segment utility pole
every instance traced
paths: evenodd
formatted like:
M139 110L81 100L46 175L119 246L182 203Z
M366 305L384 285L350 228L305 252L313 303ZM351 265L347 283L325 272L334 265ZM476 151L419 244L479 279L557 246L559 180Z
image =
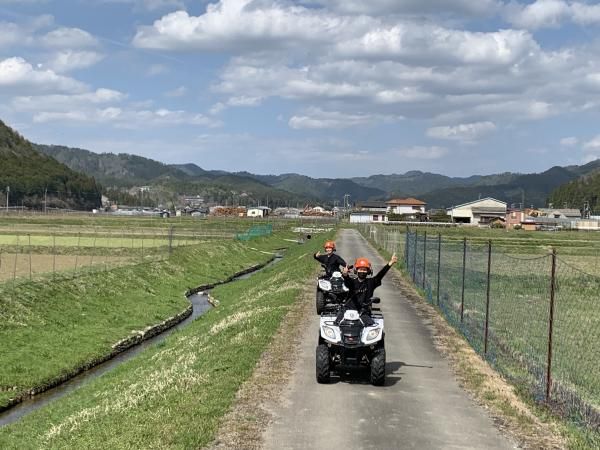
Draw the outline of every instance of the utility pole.
M344 216L348 216L349 214L349 209L350 205L349 200L350 194L346 194L348 193L344 194Z
M6 191L6 210L8 214L9 202L9 196L10 188L11 187L7 186Z
M44 214L48 213L47 212L47 188L45 188L44 197Z

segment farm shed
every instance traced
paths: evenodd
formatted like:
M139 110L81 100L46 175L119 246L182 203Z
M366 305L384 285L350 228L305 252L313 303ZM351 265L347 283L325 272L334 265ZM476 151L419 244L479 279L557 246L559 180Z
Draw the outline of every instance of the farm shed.
M503 202L490 197L481 199L456 206L447 209L447 214L451 216L452 222L459 223L463 223L475 225L486 225L498 218L505 220L507 208L507 204Z

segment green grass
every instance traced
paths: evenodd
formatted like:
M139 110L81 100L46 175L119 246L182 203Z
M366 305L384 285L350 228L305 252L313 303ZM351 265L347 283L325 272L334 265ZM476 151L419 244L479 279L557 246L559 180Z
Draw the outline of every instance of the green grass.
M216 288L213 292L220 304L185 329L170 336L163 345L156 346L71 394L7 427L0 430L0 447L8 449L35 448L164 448L190 449L205 446L213 439L221 418L230 407L240 386L251 374L260 356L270 342L284 315L299 295L303 286L315 269L311 255L321 244L321 239L313 239L302 245L292 245L281 262L250 278ZM256 241L249 244L257 249ZM239 251L230 256L240 257Z
M414 244L409 245L409 263L408 276L412 278L415 256L417 260L416 284L429 302L437 306L448 322L458 329L480 355L484 353L484 332L487 279L487 240L492 239L489 332L488 351L485 357L496 369L537 400L544 400L547 361L551 263L550 248L557 248L559 256L556 271L555 312L554 317L552 375L555 387L561 387L550 394L556 410L568 419L567 426L572 441L596 444L600 438L597 433L575 424L582 423L580 404L572 402L571 394L600 410L600 375L596 367L600 357L600 311L597 300L600 296L600 283L597 253L600 249L600 234L569 232L554 233L468 229L427 229L428 241L427 250L423 249L424 229L419 229L419 243L414 253ZM378 227L375 236L378 246L388 252L394 249L404 254L405 234L395 227ZM460 318L463 272L463 237L468 238L464 292L464 322ZM438 231L442 233L442 244L438 302ZM425 266L425 286L423 290L423 266Z
M169 260L119 268L104 272L84 274L76 278L60 277L54 281L47 279L42 281L0 285L0 405L6 404L11 397L50 380L110 351L111 345L134 332L182 311L189 304L183 295L187 288L223 279L235 272L268 259L269 255L259 252L290 244L275 236L245 243L233 241L215 241L211 244L177 249Z

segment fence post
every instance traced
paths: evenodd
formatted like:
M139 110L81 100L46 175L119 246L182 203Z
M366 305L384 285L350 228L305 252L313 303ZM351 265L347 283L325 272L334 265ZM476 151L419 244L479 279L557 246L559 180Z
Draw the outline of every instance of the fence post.
M461 301L461 323L463 322L464 318L464 300L465 286L466 264L467 237L464 237L463 242L463 257L462 278Z
M556 275L556 249L552 248L551 278L550 293L550 309L549 316L548 339L547 365L546 386L546 402L548 403L550 399L551 383L552 348L553 332L554 309L555 297Z
M96 244L97 234L97 230L94 230L94 234L93 247L92 254L90 260L90 269L94 268L93 267L94 260L94 256L96 251Z
M414 252L413 269L413 273L412 280L413 278L413 283L416 283L416 276L417 256L418 236L418 230L415 230L415 235Z
M427 239L427 232L425 229L424 233L424 237L423 256L423 269L422 284L422 288L425 289L426 271L426 259Z
M56 271L56 235L54 232L53 237L53 280L55 279Z
M492 245L492 241L490 239L488 242L488 256L487 277L486 300L486 313L485 317L484 340L484 354L487 354L488 344L489 317L490 293L491 256Z
M173 250L173 234L174 230L172 225L169 229L168 240L169 255L171 255Z
M437 272L437 304L439 307L440 303L440 288L441 268L441 243L442 239L441 237L441 233L438 233L438 251Z
M407 272L409 269L409 229L407 225L406 229L405 240L405 265Z
M77 250L75 262L75 276L77 275L78 261L79 254L80 250L80 244L81 232L78 233Z
M17 238L16 242L17 242L15 249L15 257L13 271L13 288L15 283L16 278L17 264L18 260L19 248L19 236L17 233Z
M31 281L32 277L32 263L31 244L31 234L28 233L28 250L29 256L29 278Z

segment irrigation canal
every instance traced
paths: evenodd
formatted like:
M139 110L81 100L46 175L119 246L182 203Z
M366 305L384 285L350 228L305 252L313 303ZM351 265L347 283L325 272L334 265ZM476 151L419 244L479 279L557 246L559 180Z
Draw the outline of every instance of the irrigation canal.
M150 346L155 345L165 340L169 335L187 326L213 307L209 301L209 288L200 292L187 296L192 305L192 314L172 327L118 354L114 357L90 369L83 372L53 388L41 393L27 398L0 414L0 427L14 423L24 416L64 396L105 373L111 370L140 353ZM281 260L282 256L277 254L267 264L243 271L238 275L232 277L225 282L215 284L224 284L247 278L275 264Z

